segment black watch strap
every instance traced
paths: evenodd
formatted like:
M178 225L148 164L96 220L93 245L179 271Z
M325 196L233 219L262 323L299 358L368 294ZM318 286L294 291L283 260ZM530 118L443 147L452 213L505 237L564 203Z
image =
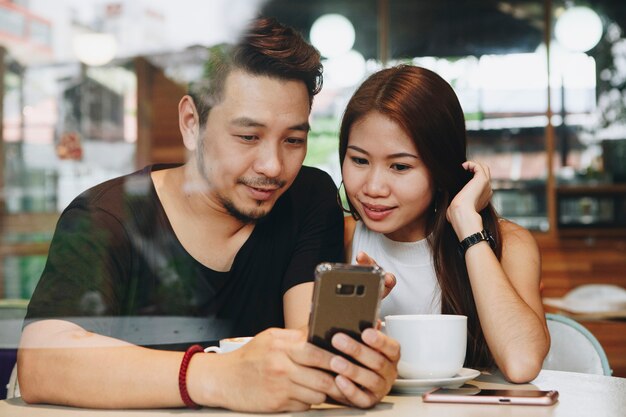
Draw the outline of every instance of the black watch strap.
M495 249L495 241L492 235L486 228L481 231L473 234L467 237L460 242L459 243L459 252L463 257L467 250L472 246L478 243L483 241L487 241L492 249Z

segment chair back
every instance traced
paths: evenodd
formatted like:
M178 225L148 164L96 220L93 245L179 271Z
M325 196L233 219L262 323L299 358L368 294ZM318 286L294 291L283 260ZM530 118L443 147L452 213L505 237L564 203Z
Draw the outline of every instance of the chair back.
M610 376L612 374L606 354L595 336L579 323L572 319L562 315L548 313L546 316L548 329L551 337L551 344L550 349L543 363L542 369L595 374Z

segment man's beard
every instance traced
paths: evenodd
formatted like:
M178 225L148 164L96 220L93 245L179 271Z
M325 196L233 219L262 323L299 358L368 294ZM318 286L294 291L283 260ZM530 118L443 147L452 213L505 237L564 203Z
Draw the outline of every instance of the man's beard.
M228 198L223 195L218 193L217 197L221 204L228 213L230 215L239 221L245 224L251 224L266 216L271 210L271 208L266 210L258 209L253 209L245 212L236 206L232 199ZM237 179L236 183L251 187L258 188L269 186L275 187L277 189L283 188L286 184L286 181L273 178L262 177L253 179L242 177ZM204 157L204 142L199 140L199 147L197 157L198 170L208 186L211 182L207 174L207 169ZM264 201L257 201L257 207L261 207Z
M254 223L269 213L270 211L252 210L245 212L236 207L233 201L220 195L218 196L219 200L224 208L228 213L230 215L239 221L245 224L250 224Z
M271 208L266 210L258 209L253 209L245 212L237 207L231 199L227 198L222 195L218 195L219 200L228 213L236 219L246 224L254 223L268 214L271 210ZM274 186L278 189L282 188L286 185L286 181L266 177L254 179L242 178L237 179L237 184L258 188L269 186ZM265 201L257 201L257 207L261 207Z

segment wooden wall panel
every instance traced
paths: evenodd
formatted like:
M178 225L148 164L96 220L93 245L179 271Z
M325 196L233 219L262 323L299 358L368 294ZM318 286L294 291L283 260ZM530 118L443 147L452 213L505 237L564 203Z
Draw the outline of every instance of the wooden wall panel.
M5 156L4 147L4 108L5 86L5 75L7 71L7 53L5 48L0 44L0 190L4 191L0 195L0 214L4 214L5 205L4 186L4 175L5 167L4 154Z
M536 239L540 249L542 258L542 278L544 286L543 295L547 297L560 297L578 285L594 283L609 283L626 287L626 238L609 238L611 237L589 239L573 238L553 238L546 236L536 235Z
M178 124L178 104L180 100L186 93L186 88L178 84L166 77L162 70L143 58L137 58L134 63L138 81L138 134L136 164L138 169L148 164L161 163L180 163L185 162L186 154Z

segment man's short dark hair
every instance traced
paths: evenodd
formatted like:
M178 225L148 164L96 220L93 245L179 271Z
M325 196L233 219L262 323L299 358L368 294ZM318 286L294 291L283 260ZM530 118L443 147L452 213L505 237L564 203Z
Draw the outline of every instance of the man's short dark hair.
M201 128L205 125L210 109L221 101L226 77L234 70L238 69L253 75L262 75L278 79L302 81L306 86L309 98L309 105L312 105L313 97L321 90L323 79L322 74L323 70L320 53L303 38L301 34L292 28L284 25L273 18L259 18L253 20L238 42L233 46L215 47L211 49L211 55L205 69L205 76L203 80L190 86L189 93L193 99L199 114Z

